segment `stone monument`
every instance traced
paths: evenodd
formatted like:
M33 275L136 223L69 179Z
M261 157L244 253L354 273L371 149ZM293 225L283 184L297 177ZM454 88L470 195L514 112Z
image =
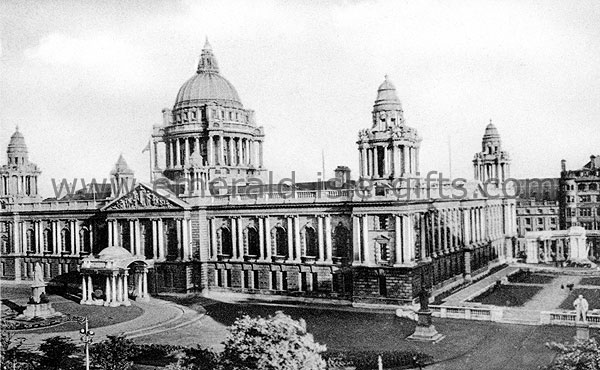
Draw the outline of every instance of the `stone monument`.
M587 320L587 314L589 307L588 301L580 294L577 299L572 303L576 310L576 318L575 322L576 330L576 334L575 338L579 340L585 340L589 339L589 324Z
M43 272L40 264L36 263L34 270L34 278L31 286L32 294L26 308L22 314L17 317L18 320L22 320L45 319L59 316L63 315L53 308L46 295L45 288L47 284L43 279Z
M438 342L444 338L444 335L439 334L432 323L432 313L429 308L429 291L426 289L422 289L420 295L420 309L417 313L418 318L416 327L414 333L407 338L408 340L428 342Z

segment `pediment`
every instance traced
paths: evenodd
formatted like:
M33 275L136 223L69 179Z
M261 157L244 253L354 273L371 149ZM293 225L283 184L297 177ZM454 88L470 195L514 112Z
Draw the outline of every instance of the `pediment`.
M139 183L130 192L116 198L103 207L102 210L107 211L132 210L154 210L158 209L171 210L182 210L188 208L188 204L185 202L177 198L175 194L162 189L158 190L154 190L149 186Z

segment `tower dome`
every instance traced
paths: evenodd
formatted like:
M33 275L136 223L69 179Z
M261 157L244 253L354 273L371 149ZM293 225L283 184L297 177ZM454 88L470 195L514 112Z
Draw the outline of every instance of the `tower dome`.
M196 106L200 104L215 101L236 108L243 108L240 98L234 86L224 77L220 74L218 64L208 40L207 40L201 53L200 60L198 64L197 73L185 82L181 87L177 95L173 110Z
M401 103L397 95L395 86L393 84L388 78L387 74L383 83L379 86L373 112L385 111L402 110Z
M483 140L496 138L500 138L499 132L498 131L494 124L493 124L490 119L490 122L486 127L483 138Z

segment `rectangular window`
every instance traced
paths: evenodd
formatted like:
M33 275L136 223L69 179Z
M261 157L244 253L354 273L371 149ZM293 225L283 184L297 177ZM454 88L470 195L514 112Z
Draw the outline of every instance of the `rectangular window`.
M226 287L231 287L232 285L232 274L231 270L226 270Z
M250 284L250 280L252 271L248 270L244 270L246 271L243 271L244 277L244 281L243 288L248 289L252 288L251 287Z
M215 278L217 287L222 287L222 277L221 270L219 269L215 269L216 279Z
M379 291L379 295L386 297L387 295L387 284L386 277L383 275L378 275Z
M253 288L255 289L259 289L260 287L259 271L257 269L256 271L252 271L252 272L254 275L253 284Z
M282 273L282 290L287 291L288 289L287 273L288 272L284 271Z
M272 290L276 290L277 291L281 289L281 288L278 283L277 274L278 276L278 271L272 271L271 274L271 284Z
M312 275L312 290L314 291L318 291L320 290L319 283L318 274L317 272L313 272Z

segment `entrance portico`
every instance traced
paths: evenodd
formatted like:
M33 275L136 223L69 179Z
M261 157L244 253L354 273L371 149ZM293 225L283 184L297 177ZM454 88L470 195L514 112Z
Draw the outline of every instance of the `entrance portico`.
M151 259L146 261L143 256L133 254L121 247L112 246L104 249L95 257L83 259L81 266L82 286L82 297L80 303L89 305L122 306L127 306L131 304L129 300L130 295L140 302L149 300L147 277L148 269L152 263ZM104 287L103 295L100 287Z

